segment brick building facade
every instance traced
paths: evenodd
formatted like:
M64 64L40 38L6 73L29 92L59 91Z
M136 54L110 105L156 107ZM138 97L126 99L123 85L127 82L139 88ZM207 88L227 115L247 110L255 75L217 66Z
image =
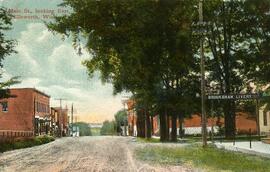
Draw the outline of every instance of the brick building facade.
M13 97L5 99L0 99L0 138L13 137L17 138L22 137L31 137L35 135L45 134L49 132L50 126L50 96L36 89L32 88L18 88L14 89L10 89L10 92Z
M133 136L137 136L137 117L134 107L134 101L132 100L127 100L124 102L127 106L128 122L128 134Z
M57 129L56 131L57 133L57 136L67 136L69 132L69 123L68 110L67 108L53 107L54 110L57 115L54 120L57 122L55 124Z
M253 134L257 132L256 118L252 117L250 117L247 113L243 113L239 112L236 115L236 131L239 135L240 134L248 133L250 128ZM183 124L183 129L185 130L185 134L200 134L201 132L201 116L198 114L194 114L189 118L185 118L182 124ZM134 108L135 103L134 100L127 100L125 102L128 108L127 110L128 116L129 134L130 135L136 136L137 132L137 127L136 123L137 121L137 117L136 112ZM212 131L212 127L213 125L213 130L216 134L218 131L219 126L224 126L224 120L223 118L217 119L219 118L208 118L207 121L207 129L209 132ZM160 125L159 116L157 115L151 118L152 128L152 133L156 135L159 135L159 131ZM179 135L179 120L177 120L177 132ZM172 124L170 120L169 129L171 132L171 128Z
M57 136L58 136L60 132L59 129L59 122L58 117L59 119L58 114L58 112L55 108L51 107L51 113L50 111L51 119L51 131L52 135Z

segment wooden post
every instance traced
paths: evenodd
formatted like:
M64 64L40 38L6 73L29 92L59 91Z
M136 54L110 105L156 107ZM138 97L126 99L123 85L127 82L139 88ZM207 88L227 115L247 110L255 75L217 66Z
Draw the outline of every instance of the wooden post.
M235 134L236 134L234 130L233 140L233 144L235 147Z
M257 134L260 138L260 131L259 118L259 100L257 97L256 102L256 124L257 130Z
M250 146L250 150L252 147L252 143L251 145L252 140L251 135L251 127L249 130L249 134Z
M206 147L207 145L207 122L205 108L205 65L204 50L203 45L204 43L203 32L200 39L200 49L201 65L200 63L201 69L201 97L202 115L202 139L203 147ZM200 24L202 24L200 27L204 27L203 26L203 0L200 0L199 3L199 20Z

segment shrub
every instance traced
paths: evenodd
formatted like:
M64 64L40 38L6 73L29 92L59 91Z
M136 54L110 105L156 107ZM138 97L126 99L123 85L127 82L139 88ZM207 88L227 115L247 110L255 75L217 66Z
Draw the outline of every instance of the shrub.
M1 143L0 144L0 152L8 151L10 150L24 148L30 147L43 144L48 143L55 140L55 138L54 137L45 135L46 136L39 136L29 139L24 140L16 141Z

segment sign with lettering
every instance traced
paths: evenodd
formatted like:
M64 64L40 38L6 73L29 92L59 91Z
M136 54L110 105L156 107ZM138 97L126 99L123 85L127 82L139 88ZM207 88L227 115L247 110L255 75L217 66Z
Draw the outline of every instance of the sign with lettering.
M261 97L259 94L229 94L227 95L207 95L207 99L212 100L230 100L245 99L257 99Z

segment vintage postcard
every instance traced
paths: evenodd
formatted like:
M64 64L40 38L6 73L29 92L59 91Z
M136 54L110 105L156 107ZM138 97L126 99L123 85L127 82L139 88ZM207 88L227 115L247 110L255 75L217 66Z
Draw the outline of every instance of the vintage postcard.
M135 0L131 1L119 0L0 0L0 161L0 172L21 171L30 172L37 171L56 172L65 171L118 172L209 171L225 171L240 172L244 171L265 172L270 171L270 15L270 0L169 0Z

